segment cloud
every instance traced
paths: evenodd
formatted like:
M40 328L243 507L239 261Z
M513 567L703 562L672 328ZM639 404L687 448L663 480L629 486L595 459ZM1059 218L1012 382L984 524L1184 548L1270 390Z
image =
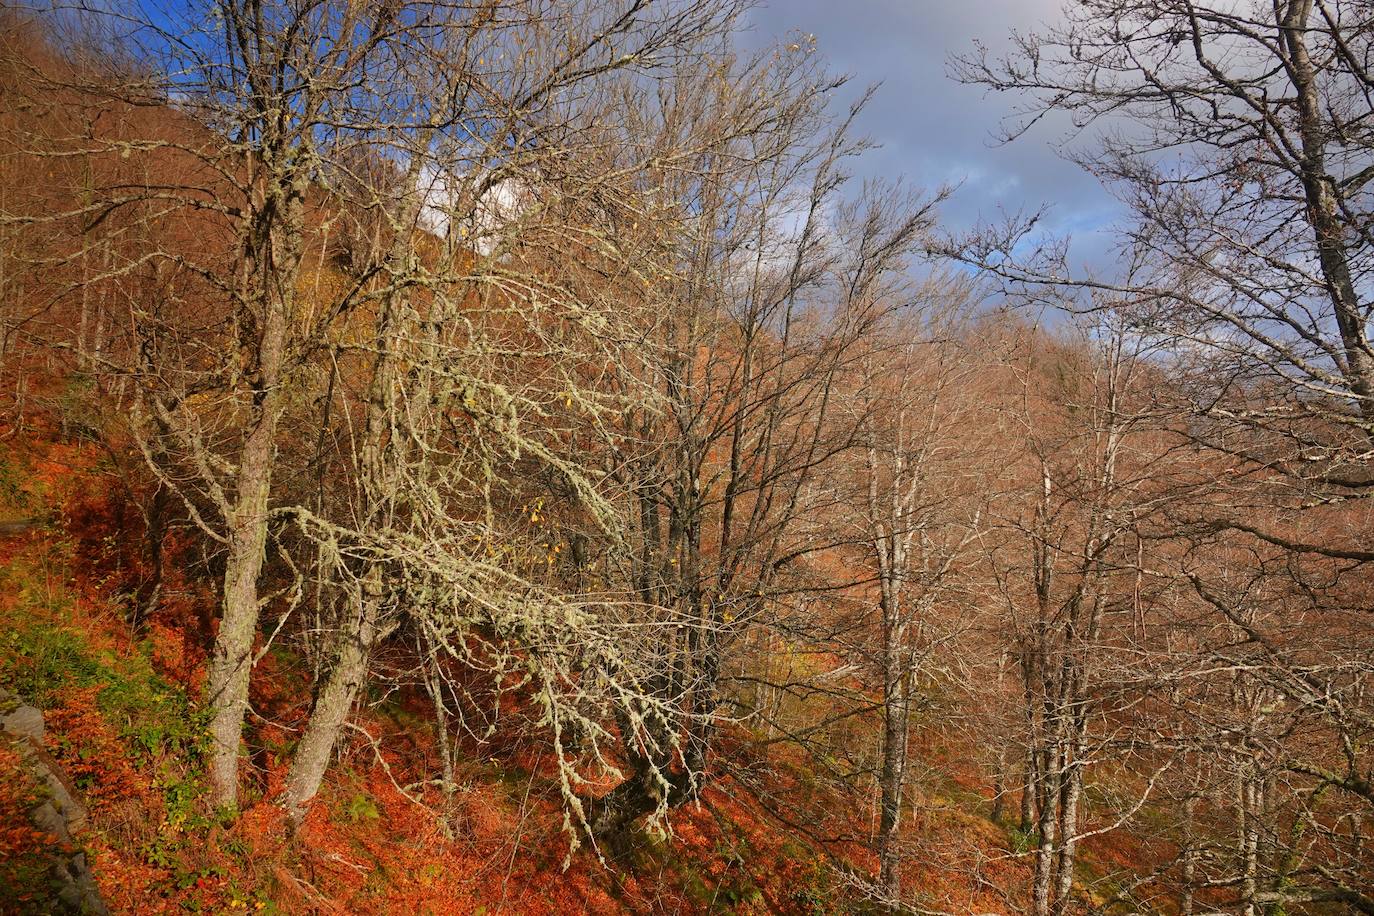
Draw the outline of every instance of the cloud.
M427 166L421 171L420 184L425 197L417 220L426 230L447 237L453 220L457 218L457 229L466 246L483 256L489 256L522 213L525 201L525 188L514 178L500 179L484 190L476 201L470 200L474 188L480 184L473 175L457 176Z
M959 190L941 212L952 229L966 229L1004 213L1051 208L1044 221L1047 230L1073 233L1075 254L1092 262L1106 257L1111 241L1102 231L1125 211L1093 178L1059 155L1057 148L1067 135L1067 123L1051 118L1012 145L996 145L996 132L1022 99L956 83L946 75L949 55L970 51L977 40L994 52L1006 46L1011 30L1025 31L1058 19L1063 0L965 0L955 3L918 0L774 0L750 12L750 30L739 37L742 45L763 47L793 29L815 34L819 48L837 71L853 74L853 92L878 81L883 84L858 126L882 147L870 154L861 172L866 176L906 177L923 186L956 185Z

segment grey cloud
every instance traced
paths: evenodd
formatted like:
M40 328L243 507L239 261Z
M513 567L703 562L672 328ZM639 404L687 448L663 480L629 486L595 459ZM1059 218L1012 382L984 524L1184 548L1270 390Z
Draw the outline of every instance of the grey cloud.
M751 11L751 29L740 38L746 46L762 46L791 30L815 34L819 48L837 71L853 74L853 91L877 81L883 84L860 124L865 133L883 146L869 157L863 172L874 175L903 175L920 185L959 184L958 192L943 213L952 228L967 228L1001 213L1052 207L1046 223L1050 231L1073 232L1075 253L1091 261L1101 261L1111 242L1101 229L1122 215L1120 206L1094 179L1060 156L1056 149L1068 132L1049 121L1010 145L998 145L994 138L1004 119L1012 114L1019 99L959 84L946 75L949 55L970 50L977 39L994 51L1005 46L1010 31L1030 29L1058 18L1063 0L775 0Z

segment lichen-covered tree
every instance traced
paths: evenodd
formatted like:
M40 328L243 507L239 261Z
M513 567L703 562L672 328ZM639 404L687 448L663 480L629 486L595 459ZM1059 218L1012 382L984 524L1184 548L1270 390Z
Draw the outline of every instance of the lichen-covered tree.
M483 671L502 693L534 690L558 763L572 830L586 826L575 789L585 781L573 745L597 768L612 766L599 751L612 710L620 714L632 741L646 716L665 715L637 684L640 631L621 620L615 582L601 582L595 594L550 572L559 543L539 523L563 513L614 545L624 542L623 523L599 468L611 414L652 403L652 390L607 384L616 366L637 358L643 316L623 299L626 278L662 273L653 252L616 233L647 206L632 184L648 165L639 149L608 144L605 116L621 92L669 79L654 70L697 53L732 14L730 4L682 4L670 13L606 19L543 16L531 29L461 47L462 61L447 60L429 78L408 74L409 87L432 85L431 99L466 106L438 121L463 124L464 137L429 129L414 132L404 148L405 175L392 174L393 199L379 202L351 232L349 271L373 276L374 318L360 345L346 346L344 375L365 379L361 398L343 398L332 423L355 428L344 448L343 474L352 484L319 509L290 511L316 552L317 581L337 586L340 612L332 625L330 659L290 775L284 802L297 818L317 788L346 716L366 679L371 648L389 632L414 642L435 709L445 789L453 789L448 720L457 695L450 668ZM521 47L520 70L501 69L501 80L536 91L483 99L483 109L463 96L453 74L475 71L507 45ZM613 33L624 55L601 64L599 44ZM591 64L573 74L565 49L582 46ZM357 168L340 185L360 181Z
M288 572L265 566L274 528L309 503L292 462L305 451L297 434L333 375L326 365L358 316L415 274L397 280L397 258L375 258L344 277L330 270L332 234L358 212L385 209L387 191L368 181L337 182L368 150L404 170L416 135L429 131L455 151L450 162L473 185L501 181L503 166L538 149L548 167L570 135L557 119L573 85L628 67L645 76L691 53L693 41L720 28L737 4L728 1L581 3L558 8L516 0L465 5L432 2L360 4L214 3L181 5L169 12L133 5L84 12L138 63L126 81L100 84L73 71L51 74L47 81L109 102L101 128L69 137L62 156L130 160L143 166L141 180L109 175L75 205L60 212L26 214L29 220L84 219L113 226L112 215L137 213L148 243L101 277L137 278L123 290L119 327L126 339L107 368L121 376L128 424L163 486L180 496L188 514L216 548L224 591L206 693L212 716L211 780L218 803L230 809L236 800L240 742L262 611L269 607L279 625L301 592ZM156 109L168 117L139 117Z

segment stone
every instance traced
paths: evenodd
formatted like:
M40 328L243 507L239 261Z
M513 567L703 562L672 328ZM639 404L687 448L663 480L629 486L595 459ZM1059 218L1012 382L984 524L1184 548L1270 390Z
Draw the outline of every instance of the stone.
M109 912L100 897L87 863L84 853L79 852L68 860L54 867L52 874L61 887L57 899L67 912L84 916L108 916Z
M13 740L26 766L46 784L47 796L30 810L30 820L37 829L54 836L66 850L73 845L72 833L84 828L87 818L86 810L59 763L43 749L44 721L40 710L24 704L11 694L0 688L0 730ZM54 912L85 916L108 916L109 911L101 899L84 852L79 850L69 854L60 852L50 871L57 887Z
M39 830L56 837L60 843L70 842L70 836L65 819L52 801L48 800L36 806L31 812L31 820L34 826Z
M37 743L41 743L44 735L44 722L42 712L31 706L21 705L0 718L0 726L4 731L17 738L27 738Z
M77 833L85 828L87 821L87 811L80 799L76 788L67 777L60 763L50 756L42 747L32 744L26 749L25 756L33 770L44 779L49 797L63 818L70 832Z

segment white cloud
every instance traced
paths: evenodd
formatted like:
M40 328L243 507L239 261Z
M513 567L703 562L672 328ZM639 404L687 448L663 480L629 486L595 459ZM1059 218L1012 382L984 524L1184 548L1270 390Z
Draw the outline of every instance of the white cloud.
M526 194L520 183L512 178L500 179L487 186L482 173L455 175L427 166L420 177L424 200L418 220L425 229L443 237L456 230L466 246L487 257L496 249L521 213Z

